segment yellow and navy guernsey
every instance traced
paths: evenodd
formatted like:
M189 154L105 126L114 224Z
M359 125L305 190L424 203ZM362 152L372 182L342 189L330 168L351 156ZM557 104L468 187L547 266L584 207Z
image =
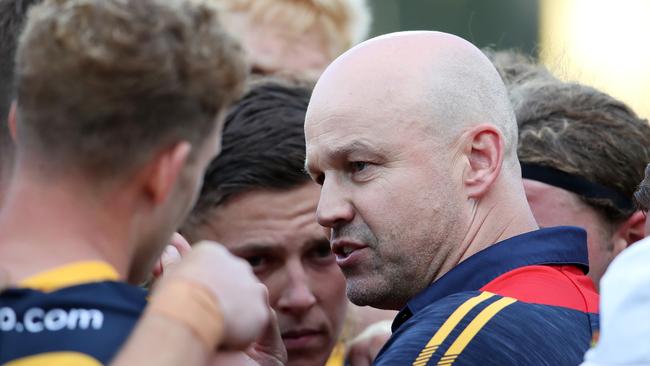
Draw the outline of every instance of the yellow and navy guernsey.
M580 364L598 329L598 296L592 282L585 274L588 269L586 234L582 229L567 227L543 229L520 235L498 243L470 257L413 298L397 316L393 324L393 334L372 365L378 366L411 365L456 365L531 365L574 366Z
M91 366L107 364L117 352L132 330L146 304L146 290L118 281L118 274L113 268L102 262L78 262L38 274L21 282L17 288L10 288L0 293L0 364L9 366L63 365L70 366Z

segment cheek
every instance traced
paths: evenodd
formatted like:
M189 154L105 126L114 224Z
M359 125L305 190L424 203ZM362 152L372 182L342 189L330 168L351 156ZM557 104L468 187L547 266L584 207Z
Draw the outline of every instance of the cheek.
M319 271L319 275L314 277L312 288L322 307L335 328L341 327L345 316L348 301L346 295L346 287L345 278L336 263L324 270Z
M283 289L284 289L289 285L286 279L281 270L278 270L266 275L262 278L258 278L262 284L264 284L268 290L269 296L269 302L272 308L276 308L278 300L279 300Z

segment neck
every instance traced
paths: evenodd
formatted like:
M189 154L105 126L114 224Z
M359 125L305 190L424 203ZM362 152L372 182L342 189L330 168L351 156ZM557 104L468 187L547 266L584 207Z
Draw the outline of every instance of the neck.
M89 186L88 181L72 175L62 174L54 177L31 173L25 169L17 169L5 197L4 205L0 213L0 266L9 272L11 281L15 283L36 273L73 262L93 260L102 261L114 267L122 279L127 278L132 254L129 245L129 229L128 222L114 218L124 218L124 212L115 212L116 204L104 198Z
M472 202L470 207L471 217L460 245L448 256L435 277L434 282L463 261L483 250L499 242L518 235L535 230L539 228L527 202L522 183L513 183L514 187L497 187L481 200Z

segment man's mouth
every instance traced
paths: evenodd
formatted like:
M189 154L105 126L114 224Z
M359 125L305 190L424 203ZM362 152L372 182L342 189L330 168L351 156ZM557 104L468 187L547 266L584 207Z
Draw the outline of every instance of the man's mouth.
M367 246L364 244L356 242L344 240L340 240L336 239L332 244L332 251L335 255L337 259L337 262L342 262L348 258L356 251L366 248Z
M296 329L298 330L293 330L282 332L281 336L284 343L288 352L294 349L298 349L319 346L321 342L325 337L325 333L321 330L311 329Z

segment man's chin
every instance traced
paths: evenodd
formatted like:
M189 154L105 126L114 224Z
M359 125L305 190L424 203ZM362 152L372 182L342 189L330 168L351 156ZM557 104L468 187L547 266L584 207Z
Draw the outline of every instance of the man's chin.
M330 352L325 353L321 348L321 350L308 352L288 352L288 361L287 366L324 366L327 362L330 355Z

